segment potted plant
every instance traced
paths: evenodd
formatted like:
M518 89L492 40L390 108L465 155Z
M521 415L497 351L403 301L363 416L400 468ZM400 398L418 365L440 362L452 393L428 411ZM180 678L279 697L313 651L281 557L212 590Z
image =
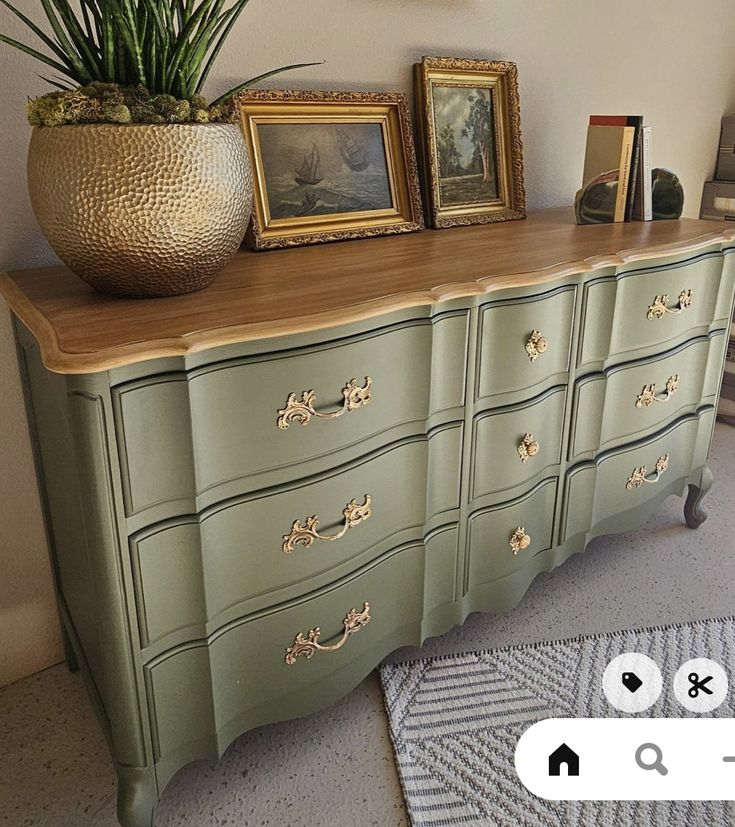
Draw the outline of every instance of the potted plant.
M315 64L307 63L285 66L246 81L208 104L200 94L223 44L249 0L236 0L227 8L224 0L84 0L73 7L68 0L40 0L52 34L48 34L6 0L0 0L46 46L46 54L0 33L0 40L50 66L58 75L47 80L56 90L28 103L28 118L33 128L28 157L28 182L33 210L51 246L68 267L97 290L117 296L140 297L172 295L198 290L210 283L237 250L243 238L252 206L251 172L232 97L251 84L282 71Z

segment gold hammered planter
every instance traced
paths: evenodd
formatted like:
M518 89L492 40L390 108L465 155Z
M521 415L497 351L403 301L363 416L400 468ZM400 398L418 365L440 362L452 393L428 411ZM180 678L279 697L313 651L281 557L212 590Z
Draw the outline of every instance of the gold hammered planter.
M34 128L28 156L28 183L33 210L51 247L69 268L99 292L122 297L168 296L195 291L208 286L238 249L244 236L252 205L252 185L249 161L239 126L227 124L114 125L92 124Z

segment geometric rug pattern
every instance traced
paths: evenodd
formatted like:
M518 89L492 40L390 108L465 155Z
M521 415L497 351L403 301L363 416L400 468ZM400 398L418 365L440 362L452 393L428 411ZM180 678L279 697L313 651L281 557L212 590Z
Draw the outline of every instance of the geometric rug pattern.
M708 717L735 717L735 702L732 684L735 679L735 618L721 618L427 659L381 665L380 673L393 744L407 808L414 827L443 827L451 825L475 825L479 827L694 827L730 827L735 824L735 802L560 802L541 799L528 792L518 779L513 765L517 740L534 721L552 717L678 717L694 716L676 702L671 688L677 667L693 657L708 657L723 665L732 686L725 702ZM627 715L610 706L601 689L601 678L607 664L615 655L633 651L643 653L655 660L663 672L664 690L655 705L639 715Z

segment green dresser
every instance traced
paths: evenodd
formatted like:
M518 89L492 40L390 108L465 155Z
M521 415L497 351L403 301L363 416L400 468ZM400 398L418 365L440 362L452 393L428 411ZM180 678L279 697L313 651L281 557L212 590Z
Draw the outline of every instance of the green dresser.
M735 229L698 221L578 227L567 210L549 210L503 226L474 227L260 254L242 252L212 287L200 294L150 301L118 301L97 296L62 267L3 274L0 288L13 310L69 665L81 669L110 744L119 779L118 816L123 827L152 827L156 802L173 775L189 761L217 760L233 739L248 729L323 708L348 692L392 650L445 632L474 611L507 612L519 602L535 576L558 565L598 534L636 528L669 494L687 495L685 522L694 529L706 518L699 502L713 482L707 463L735 289Z

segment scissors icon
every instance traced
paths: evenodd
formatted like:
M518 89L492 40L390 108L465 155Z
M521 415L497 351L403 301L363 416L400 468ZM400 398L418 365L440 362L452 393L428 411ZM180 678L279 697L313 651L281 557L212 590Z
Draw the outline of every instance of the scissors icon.
M712 695L714 692L705 685L714 678L710 675L701 680L696 672L692 672L688 677L689 682L693 685L688 690L688 694L690 698L696 698L699 696L700 690L708 695Z

